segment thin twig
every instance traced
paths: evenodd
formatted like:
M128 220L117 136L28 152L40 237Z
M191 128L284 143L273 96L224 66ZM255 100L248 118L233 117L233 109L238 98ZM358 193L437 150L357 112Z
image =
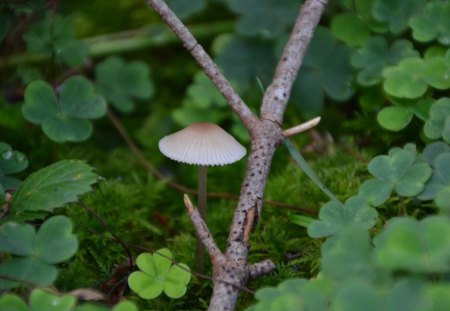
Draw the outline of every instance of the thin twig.
M308 0L303 5L294 27L278 63L272 83L268 87L264 96L261 108L261 117L265 119L272 120L280 125L282 124L284 112L290 96L292 86L295 81L296 77L310 41L313 36L316 27L320 19L328 0Z
M187 194L184 194L184 203L188 211L188 214L196 230L198 236L202 242L210 256L213 263L219 259L224 256L216 244L208 228L200 214L197 208L194 207Z
M276 270L276 265L270 260L266 260L250 265L249 266L249 277L252 281L262 276L270 273Z
M128 263L130 271L130 273L133 269L133 257L130 249L127 245L113 230L102 217L98 214L90 207L86 204L84 202L80 201L79 203L81 207L82 207L86 210L100 222L100 223L112 236L122 247L125 251L128 257Z
M286 138L294 135L308 130L314 127L320 123L321 117L317 117L296 126L283 131L283 136L286 137Z
M257 122L257 118L235 91L229 82L223 75L217 66L185 25L181 21L170 9L163 0L147 0L147 3L160 15L162 19L172 30L183 43L184 47L191 53L194 58L214 84L225 99L238 116L246 128L250 131L255 123Z

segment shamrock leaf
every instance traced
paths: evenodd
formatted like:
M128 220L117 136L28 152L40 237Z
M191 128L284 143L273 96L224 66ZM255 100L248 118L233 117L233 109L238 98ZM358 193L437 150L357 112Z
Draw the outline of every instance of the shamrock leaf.
M450 142L450 98L444 97L434 102L430 109L429 114L429 119L425 123L424 128L424 132L427 137L431 139L437 139L443 137L445 141Z
M450 76L449 78L450 70L450 52L448 52L443 56L439 56L429 57L425 60L423 69L422 74L425 81L431 86L437 89L441 90L445 90L450 88Z
M375 257L378 264L385 268L393 270L404 270L417 273L441 273L450 271L450 221L447 217L437 216L432 216L419 221L410 217L404 218L396 218L389 220L382 232L375 238Z
M370 31L366 24L359 16L349 13L345 13L334 16L331 22L331 29L336 38L346 43L351 46L361 46L368 38L370 34Z
M226 0L231 10L241 15L237 23L237 31L241 34L253 36L260 35L267 37L274 38L278 37L288 30L294 22L299 8L299 1L291 0L249 0L245 1L235 0Z
M0 298L0 310L11 311L29 311L29 309L25 302L22 299L15 295L11 294L3 294Z
M395 34L398 34L406 30L409 19L417 13L423 10L427 0L404 0L400 1L384 0L375 0L372 11L375 18L380 21L387 23L391 32Z
M22 153L17 151L13 151L9 145L0 141L0 203L3 196L4 198L4 191L7 189L16 189L20 184L19 180L9 175L23 171L28 165L28 161L26 157Z
M324 103L325 93L334 100L341 101L348 99L353 93L351 85L352 75L351 67L349 62L350 54L350 48L337 41L329 30L323 27L318 27L306 53L304 61L299 73L299 77L294 84L292 92L292 101L302 109L312 114L319 112L322 108Z
M325 310L327 307L333 291L333 285L330 280L321 278L323 279L304 280L306 279L290 279L280 283L277 287L268 287L258 290L255 295L258 302L254 305L247 309L247 311L277 311L281 310L286 311L295 311L299 310L299 306L303 306L302 310Z
M375 275L375 269L371 258L372 256L372 250L368 228L351 226L343 227L339 236L337 236L333 244L325 253L323 251L322 268L324 275L328 276L335 280L343 280L350 277L363 277L367 279L373 279Z
M154 87L150 79L150 72L149 68L145 63L138 61L134 61L127 64L119 57L111 57L96 66L96 70L97 86L99 93L103 95L114 107L123 112L131 112L134 108L134 101L137 99L148 99L154 94Z
M428 87L427 82L423 76L424 66L424 60L420 58L406 58L397 65L388 67L383 72L383 77L385 78L384 85L384 90L389 94L396 97L413 99L422 96L426 91Z
M25 103L22 107L22 112L26 119L31 122L36 124L40 124L44 133L51 139L57 142L74 141L82 141L87 139L90 135L92 131L92 124L88 119L98 118L104 115L106 111L106 103L102 97L94 93L94 89L91 83L86 79L80 76L75 76L66 80L61 86L59 96L57 96L49 84L41 80L34 81L28 85L25 91Z
M377 178L367 186L366 193L375 193L378 189L382 195L377 197L373 201L375 205L380 205L388 199L393 189L401 196L411 197L416 195L424 189L426 182L431 175L431 169L427 162L415 162L416 158L416 153L406 148L392 152L388 155L381 155L372 159L368 166L369 172ZM364 191L359 194L365 195Z
M319 219L311 223L308 228L308 235L314 238L319 238L337 234L346 228L350 227L361 228L366 230L371 228L375 223L377 219L377 211L367 205L361 198L355 197L350 197L345 203L345 205L337 201L330 201L322 207L319 213Z
M405 107L393 106L395 107L388 107L384 108L378 113L377 118L378 123L385 128L392 131L398 131L404 128L409 124L412 119L414 115L413 111Z
M344 283L338 290L330 306L330 310L361 311L359 310L372 311L378 311L385 310L385 297L386 293L380 291L376 285L366 279L357 279L352 281Z
M62 216L53 216L43 223L36 233L34 227L28 224L20 224L12 222L7 222L0 227L0 251L10 253L15 256L4 261L0 265L0 274L7 276L18 281L11 281L3 279L0 280L0 288L13 288L18 286L22 281L47 286L53 283L57 276L57 268L53 265L62 262L73 256L78 247L76 236L72 234L72 225L68 217Z
M14 195L12 203L12 212L19 213L26 211L50 211L55 208L63 206L65 204L77 201L78 196L91 190L91 185L97 181L98 175L92 172L93 168L81 161L69 160L63 160L58 162L33 173L25 180Z
M220 108L226 108L226 101L217 90L207 76L202 72L198 72L194 78L194 83L189 86L187 90L187 95L183 102L183 104L181 108L175 110L172 115L175 121L182 126L187 126L196 122L205 122L218 123L228 116L227 111Z
M445 196L446 187L450 186L450 152L446 151L441 153L434 158L430 159L430 164L433 168L433 171L431 177L425 185L424 190L418 195L418 199L423 200L428 200L435 199L441 190L445 192L439 195L444 196L439 198L439 202L442 202L442 200ZM442 205L442 203L439 204Z
M72 311L76 303L76 297L69 295L64 295L60 296L40 289L36 289L32 291L29 299L30 311L40 311L44 310L49 311Z
M450 45L450 7L449 3L441 1L430 1L421 12L410 19L409 24L413 31L413 36L417 41L426 42L433 40L437 38L439 42L445 45Z
M157 297L164 291L167 296L171 298L181 298L185 293L191 276L189 268L184 264L172 265L172 253L167 249L160 249L153 254L147 253L143 253L138 256L136 260L136 264L141 271L134 272L129 276L128 283L131 289L144 299L152 299Z
M360 70L357 76L358 83L364 86L371 86L380 83L382 78L382 72L384 68L389 65L395 65L405 58L414 57L418 57L419 53L413 49L413 46L411 42L406 40L400 40L396 41L389 47L385 37L370 37L364 45L364 46L354 52L351 57L351 63L353 67Z
M76 40L73 27L71 20L57 15L48 14L40 23L29 28L31 29L22 36L27 45L27 50L36 53L40 53L48 57L56 57L56 60L63 62L71 66L78 66L82 64L88 55L88 48L86 44Z

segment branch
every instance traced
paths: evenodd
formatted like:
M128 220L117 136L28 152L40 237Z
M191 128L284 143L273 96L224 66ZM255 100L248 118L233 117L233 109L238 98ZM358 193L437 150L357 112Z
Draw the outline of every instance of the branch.
M261 108L261 117L277 123L281 126L283 119L283 115L289 99L292 87L312 36L328 0L310 0L305 2L298 17L293 30L285 47L283 53L277 66L274 78L271 84L266 91Z
M283 131L283 136L286 138L294 135L308 130L314 127L320 123L321 117L317 117L315 118L310 120L304 123L300 124L296 126Z
M191 53L194 58L214 84L233 110L238 116L248 130L252 129L254 124L258 119L234 90L231 85L215 64L211 58L188 29L181 21L162 0L147 0L148 4L160 15L163 20L172 30L183 43L184 47Z
M266 260L253 264L249 266L249 276L250 280L254 280L264 275L268 274L272 272L276 269L276 265L270 260Z
M189 216L197 232L199 239L201 240L210 256L213 263L214 263L218 260L222 259L224 256L220 250L215 243L213 238L208 228L200 214L197 208L194 207L187 194L184 194L184 203L188 211Z

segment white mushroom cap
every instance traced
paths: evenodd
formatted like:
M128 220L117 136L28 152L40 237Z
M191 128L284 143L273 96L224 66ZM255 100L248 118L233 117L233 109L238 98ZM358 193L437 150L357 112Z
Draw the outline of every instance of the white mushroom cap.
M159 148L162 153L169 158L176 161L191 164L209 166L230 164L239 160L246 154L246 149L240 144L230 135L217 125L209 123L202 122L200 123L195 123L179 131L164 137L159 142Z

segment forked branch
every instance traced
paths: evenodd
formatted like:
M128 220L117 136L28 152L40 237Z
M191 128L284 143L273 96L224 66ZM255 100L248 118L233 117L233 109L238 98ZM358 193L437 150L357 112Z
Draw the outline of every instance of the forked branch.
M281 129L284 113L290 94L292 86L295 80L308 46L328 0L306 0L297 19L293 30L277 66L274 79L266 91L261 106L261 118L256 117L237 94L206 52L198 43L189 31L162 0L146 0L177 35L227 101L251 134L251 151L248 158L246 175L242 184L238 204L235 211L229 235L227 249L224 255L218 249L205 223L199 220L198 213L186 196L185 201L191 219L213 260L213 275L214 287L209 309L214 311L227 310L234 310L236 302L240 289L244 287L248 281L274 270L276 266L268 260L255 264L248 264L247 259L250 246L250 236L261 215L264 191L274 152L287 136L304 129L303 128L291 130L283 133Z

